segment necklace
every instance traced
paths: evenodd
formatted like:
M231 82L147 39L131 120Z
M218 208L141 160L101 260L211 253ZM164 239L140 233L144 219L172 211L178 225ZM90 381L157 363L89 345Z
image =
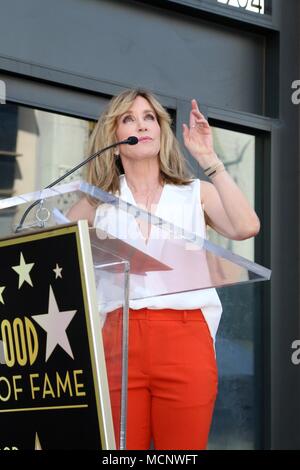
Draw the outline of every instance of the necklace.
M155 211L154 202L156 198L156 206L159 201L163 187L160 183L152 189L146 193L146 201L145 198L145 193L139 196L138 193L127 181L128 188L130 189L135 205L139 206L143 209L150 213L150 212L154 213ZM147 244L149 239L151 230L151 224L145 220L143 220L138 217L136 220L139 230L145 241Z
M143 208L149 212L151 211L151 208L158 194L158 190L162 190L163 187L160 183L154 188L147 192L145 198L145 193L139 194L138 193L131 185L127 183L133 195L135 201L138 206L139 204ZM156 202L157 203L159 199L159 198Z

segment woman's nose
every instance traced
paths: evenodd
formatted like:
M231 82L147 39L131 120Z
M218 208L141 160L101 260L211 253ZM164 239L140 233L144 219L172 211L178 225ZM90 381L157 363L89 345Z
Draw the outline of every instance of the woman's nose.
M143 131L147 130L147 126L145 122L143 120L139 120L137 121L138 131Z

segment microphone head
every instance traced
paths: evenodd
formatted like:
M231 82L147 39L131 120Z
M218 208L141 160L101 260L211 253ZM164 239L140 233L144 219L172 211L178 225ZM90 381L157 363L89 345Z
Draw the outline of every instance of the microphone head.
M132 145L134 145L138 143L138 138L135 136L131 136L127 138L127 144Z

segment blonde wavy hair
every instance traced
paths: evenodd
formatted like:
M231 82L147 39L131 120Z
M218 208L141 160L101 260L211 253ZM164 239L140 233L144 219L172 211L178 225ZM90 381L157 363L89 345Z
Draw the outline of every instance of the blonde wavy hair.
M171 117L150 91L142 89L129 89L112 98L107 107L101 115L91 135L89 145L89 154L95 153L98 150L109 145L116 140L116 131L119 117L128 111L137 97L140 96L146 99L153 108L161 130L161 136L159 158L160 174L161 182L179 185L188 185L192 180L192 174L188 171L185 159L180 150L179 144L171 128ZM110 149L103 155L89 163L87 170L87 181L91 184L113 194L120 193L120 187L119 178L122 168L116 163L115 149Z

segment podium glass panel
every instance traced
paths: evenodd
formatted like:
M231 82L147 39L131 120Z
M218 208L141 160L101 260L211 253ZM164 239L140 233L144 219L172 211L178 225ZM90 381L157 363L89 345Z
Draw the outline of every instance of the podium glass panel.
M102 331L102 335L112 414L117 449L126 449L126 420L127 398L127 367L128 345L128 317L129 273L129 263L117 256L110 253L101 247L99 240L93 239L91 230L90 230L93 264L96 286L98 309Z
M98 308L102 326L106 362L117 447L122 449L126 448L126 415L128 316L129 301L217 287L268 280L272 274L270 270L216 245L194 233L190 232L121 199L83 182L78 181L69 184L65 184L49 189L0 201L0 216L6 217L5 229L14 232L26 208L36 201L36 207L28 213L23 228L34 230L43 227L49 227L69 222L66 215L69 208L79 199L87 196L92 198L98 208L94 226L89 231L93 260L97 294ZM0 236L8 235L2 232Z
M93 198L100 206L95 222L94 240L98 238L103 249L124 259L131 261L131 276L130 299L135 299L199 289L228 286L233 284L266 280L270 279L271 271L264 267L231 252L197 235L145 211L144 210L100 189L83 182L77 181L41 191L11 198L0 201L0 212L4 211L14 206L18 206L20 216L29 202L40 200L43 204L37 207L38 215L32 209L23 227L51 226L68 222L65 214L72 204L85 195ZM18 226L18 219L14 217L11 226ZM149 237L142 235L145 227ZM159 271L159 285L155 275Z
M102 240L101 246L112 253L117 254L130 261L130 300L141 299L149 297L208 288L266 280L270 279L271 271L264 267L231 252L199 236L145 211L129 203L90 185L82 183L81 190L102 202L101 209L95 219L95 232L93 236Z

